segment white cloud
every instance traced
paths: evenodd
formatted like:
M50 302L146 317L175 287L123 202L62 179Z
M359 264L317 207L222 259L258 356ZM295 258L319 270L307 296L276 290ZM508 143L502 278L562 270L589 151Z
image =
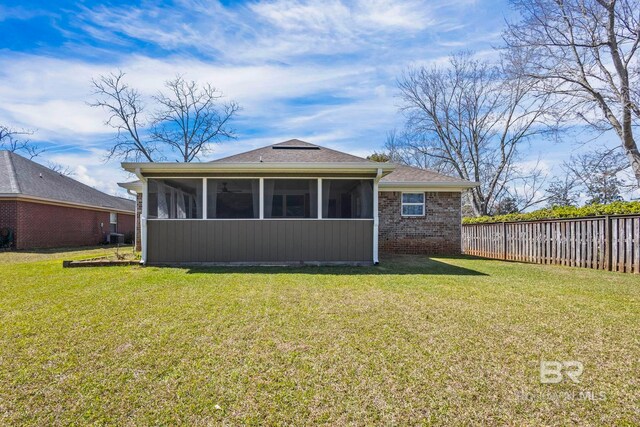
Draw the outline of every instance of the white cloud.
M38 138L55 137L63 137L67 135L76 135L80 134L91 135L110 132L103 125L104 115L99 111L90 107L79 100L59 100L54 100L31 103L5 103L2 108L7 116L6 122L17 123L22 127L35 128L39 133Z
M140 6L81 8L81 12L71 19L71 26L60 29L77 51L65 46L66 57L37 54L20 54L4 51L0 56L0 123L38 129L34 139L53 142L61 150L48 153L51 161L73 167L79 180L109 192L118 191L114 183L127 178L116 162L103 163L102 158L113 131L103 125L106 113L85 104L92 100L90 79L120 68L127 73L127 81L145 96L151 110L150 96L162 87L163 82L180 72L185 78L214 83L229 98L239 102L243 109L236 122L242 133L240 141L218 145L215 152L217 157L296 137L365 156L383 144L385 131L396 126L395 77L414 59L442 58L446 53L437 42L447 31L467 25L466 7L473 4L472 0L368 0L314 2L309 0L257 0L246 5L208 0L174 0L172 4L159 6L147 1ZM107 44L103 48L80 44L87 38ZM465 36L455 46L474 42ZM100 56L99 62L79 59Z
M23 20L27 20L39 15L43 15L43 12L34 8L26 8L21 6L17 6L9 7L11 6L0 5L0 22L10 19Z
M116 195L122 197L128 197L126 190L119 187L116 183L134 180L137 179L119 167L119 162L115 161L104 162L106 151L97 149L93 149L73 152L65 151L57 151L47 152L35 159L44 164L48 161L60 165L69 169L72 173L71 178L111 195Z
M147 4L141 7L105 7L87 8L77 17L83 30L95 38L113 43L128 44L131 38L151 43L172 50L184 48L214 56L218 60L234 63L257 61L289 61L305 55L331 55L360 52L385 51L388 45L411 39L424 30L446 32L466 26L465 20L458 18L465 12L461 7L471 3L466 0L358 0L354 1L330 0L321 2L309 0L267 0L224 6L217 0L180 0L171 8ZM395 50L394 55L400 55L401 51Z
M118 67L127 72L127 81L149 98L162 86L163 82L178 73L184 73L186 78L212 82L222 90L229 99L237 100L244 108L242 114L245 119L274 113L274 104L282 100L305 96L309 94L357 85L368 70L349 67L313 67L305 65L294 67L279 65L233 66L219 66L202 61L171 58L161 60L138 56L130 58L112 67L29 55L17 55L0 59L0 74L4 83L0 88L0 98L6 100L0 107L0 121L38 130L37 138L76 138L91 135L104 135L113 132L102 124L106 118L104 111L88 106L86 102L94 100L91 91L91 79Z
M250 9L260 17L284 31L295 32L334 34L342 36L352 36L373 31L409 30L414 31L423 29L436 23L434 19L428 16L430 9L428 3L413 1L363 0L347 3L337 0L321 2L290 0L276 0L251 4Z

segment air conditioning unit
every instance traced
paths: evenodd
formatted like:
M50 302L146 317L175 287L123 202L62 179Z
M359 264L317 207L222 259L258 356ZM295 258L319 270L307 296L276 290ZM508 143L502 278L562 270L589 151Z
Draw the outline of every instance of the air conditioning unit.
M111 244L116 244L116 243L120 244L124 244L124 234L118 233L110 233L108 236L108 242Z

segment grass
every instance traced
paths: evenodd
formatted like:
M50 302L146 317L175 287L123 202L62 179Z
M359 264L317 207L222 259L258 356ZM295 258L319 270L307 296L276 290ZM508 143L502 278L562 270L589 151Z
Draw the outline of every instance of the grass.
M102 249L89 251L41 254L1 253L0 262L0 424L53 425L83 424L112 425L167 425L268 424L304 425L385 424L632 425L640 423L640 277L636 276L552 266L541 266L468 258L397 257L377 267L230 268L196 269L121 267L61 269L61 259L94 257ZM585 364L580 383L539 384L540 360L576 360Z

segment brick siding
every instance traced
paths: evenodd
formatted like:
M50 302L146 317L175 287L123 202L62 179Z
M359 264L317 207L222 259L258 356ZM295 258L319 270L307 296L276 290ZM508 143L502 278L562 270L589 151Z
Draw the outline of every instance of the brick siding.
M109 231L109 212L98 211L86 209L20 201L0 201L0 228L6 224L13 229L17 249L48 248L94 245L104 242ZM118 214L118 233L130 233L134 231L134 214ZM13 211L10 207L12 203L15 207ZM13 218L11 212L15 212Z
M461 192L425 192L425 217L401 217L401 192L379 192L379 252L384 253L417 254L461 254Z
M135 216L132 214L124 214L118 213L117 222L118 220L117 231L118 233L127 234L131 234L131 236L124 236L130 238L135 238L134 231L135 233Z
M17 226L17 201L4 201L0 200L0 229L4 228L8 228L13 231L15 240L15 233Z

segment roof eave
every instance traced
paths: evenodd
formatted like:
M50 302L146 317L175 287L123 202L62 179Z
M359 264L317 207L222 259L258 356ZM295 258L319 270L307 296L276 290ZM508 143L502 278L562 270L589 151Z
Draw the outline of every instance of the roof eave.
M0 193L0 199L9 199L23 201L29 201L45 203L51 205L84 208L94 210L106 211L131 214L135 213L135 209L129 209L121 207L100 205L85 203L81 203L70 201L65 201L22 194L8 193Z
M142 182L138 180L138 181L129 182L121 183L117 183L118 186L125 189L133 191L138 193L142 192L143 188Z

